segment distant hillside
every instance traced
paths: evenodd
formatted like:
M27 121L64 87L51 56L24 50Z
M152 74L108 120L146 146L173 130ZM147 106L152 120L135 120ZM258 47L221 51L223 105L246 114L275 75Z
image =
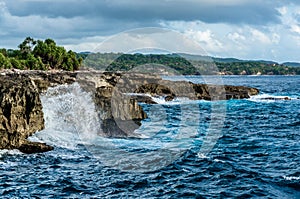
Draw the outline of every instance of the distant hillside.
M181 53L177 54L171 54L174 56L179 56L191 61L211 61L225 63L240 62L244 62L244 60L240 60L235 58L220 58L208 56L196 55Z
M95 54L90 54L88 59L84 62L85 67L89 67L108 70L109 71L130 71L138 69L144 71L148 71L163 73L170 73L169 69L171 69L182 75L300 75L300 67L291 67L276 63L271 61L257 60L252 61L240 60L232 58L212 58L207 56L203 56L183 54L131 54L97 53Z
M228 58L212 57L208 56L194 55L182 53L180 53L175 55L180 56L181 56L188 60L193 61L212 61L220 63L239 63L252 62L256 62L266 64L278 64L277 62L265 60L243 60L235 58Z
M283 64L283 65L291 67L300 67L300 63L294 62L286 62L284 63Z
M218 58L214 57L212 58L215 62L226 63L236 63L245 62L245 60L242 60L234 58Z

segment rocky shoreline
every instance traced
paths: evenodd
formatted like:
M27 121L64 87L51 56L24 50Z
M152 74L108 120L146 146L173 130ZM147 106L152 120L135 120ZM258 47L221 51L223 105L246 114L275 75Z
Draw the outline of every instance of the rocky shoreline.
M138 102L151 103L155 103L150 96L157 96L164 97L165 101L170 101L177 97L186 97L192 100L218 100L241 99L248 98L259 93L258 89L240 86L228 86L197 84L183 81L177 82L167 81L156 75L146 74L134 74L88 71L78 71L74 72L58 71L29 71L7 70L0 72L0 149L18 149L25 153L33 153L50 151L54 148L43 143L31 142L27 140L28 137L45 128L43 109L40 97L49 87L53 87L64 84L79 83L82 88L92 94L96 107L104 113L101 119L102 123L101 125L103 132L102 136L111 137L136 137L134 130L140 127L141 121L148 117Z

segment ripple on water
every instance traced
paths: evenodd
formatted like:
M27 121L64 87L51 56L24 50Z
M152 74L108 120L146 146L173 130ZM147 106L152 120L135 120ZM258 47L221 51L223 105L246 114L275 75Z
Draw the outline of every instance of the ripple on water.
M231 100L226 102L227 110L222 134L211 152L204 155L198 153L202 144L202 140L211 121L210 111L212 106L210 102L197 101L188 106L189 102L184 101L184 107L178 99L175 104L143 105L150 117L144 121L139 131L149 137L144 140L108 140L121 149L129 151L139 151L141 163L147 159L143 152L158 150L162 144L170 142L178 134L177 129L182 127L182 136L189 134L188 130L196 128L198 134L191 136L193 141L180 157L157 170L146 172L121 171L106 164L101 158L97 158L88 148L95 146L100 150L102 146L98 146L93 142L83 142L71 131L75 125L59 121L60 126L51 126L55 131L47 130L30 139L48 142L55 145L55 150L44 154L26 155L16 151L0 150L0 194L5 198L124 198L289 198L300 198L300 153L300 122L300 100L280 101L246 100ZM300 77L239 77L224 77L225 84L252 86L257 87L263 92L272 96L289 96L293 98L299 97ZM89 96L79 90L75 91L77 87L73 85L72 89L75 93L67 93L64 97L70 97L80 104L90 102ZM76 111L73 115L82 114L88 118L89 114ZM67 100L63 105L68 105L68 110L75 110L70 105ZM201 81L196 77L188 77L192 81ZM85 126L76 124L77 130ZM82 99L75 97L76 91ZM62 106L48 111L59 110ZM88 110L93 111L92 105ZM114 160L112 156L107 157Z

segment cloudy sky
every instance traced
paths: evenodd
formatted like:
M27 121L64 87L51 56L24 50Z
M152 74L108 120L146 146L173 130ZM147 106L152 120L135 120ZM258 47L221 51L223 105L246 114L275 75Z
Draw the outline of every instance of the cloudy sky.
M92 51L99 43L116 34L136 28L155 27L178 31L201 46L209 55L220 57L232 57L244 59L259 59L272 60L280 62L289 61L300 61L300 1L286 0L12 0L0 0L0 47L15 48L28 36L38 39L53 38L57 43L75 51Z

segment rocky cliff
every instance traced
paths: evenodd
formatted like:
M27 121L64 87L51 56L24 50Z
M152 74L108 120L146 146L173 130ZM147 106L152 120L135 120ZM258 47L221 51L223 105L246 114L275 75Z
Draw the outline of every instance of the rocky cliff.
M127 74L90 71L67 72L57 71L46 72L38 71L2 71L0 77L0 149L18 149L26 153L31 153L48 151L53 149L52 147L42 143L33 143L28 141L27 138L37 131L44 129L44 120L40 95L45 92L51 87L63 84L71 84L77 81L82 88L92 94L95 104L98 110L104 112L101 116L103 135L109 137L125 137L136 136L133 131L140 126L140 121L148 117L139 104L139 102L150 103L155 103L150 96L163 96L168 101L172 100L176 97L187 97L194 100L198 99L211 100L242 99L258 94L259 90L252 88L237 86L225 86L198 84L183 81L179 82L174 82L163 80L158 76L146 74ZM138 95L133 93L141 93L149 95Z
M23 152L27 153L31 153L37 151L48 151L53 149L52 147L42 143L35 143L25 140L34 133L44 128L44 121L41 102L40 100L39 93L35 87L29 79L17 78L11 78L8 76L2 75L0 78L0 143L0 149L18 149Z

